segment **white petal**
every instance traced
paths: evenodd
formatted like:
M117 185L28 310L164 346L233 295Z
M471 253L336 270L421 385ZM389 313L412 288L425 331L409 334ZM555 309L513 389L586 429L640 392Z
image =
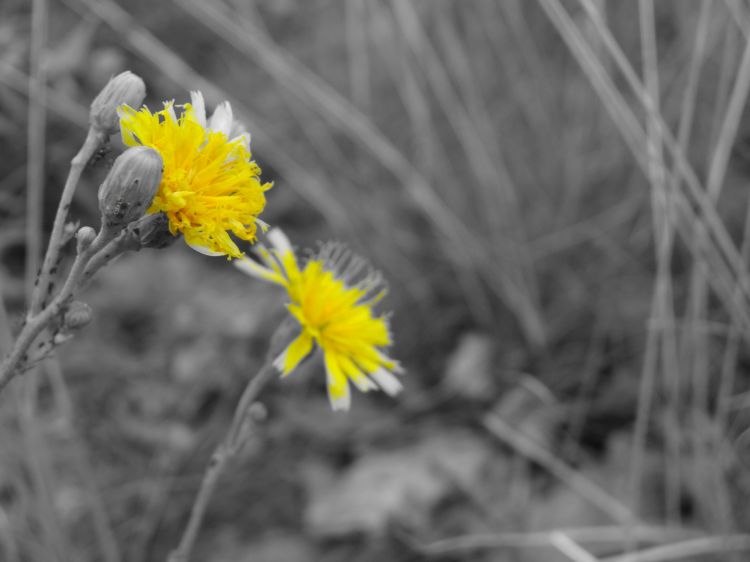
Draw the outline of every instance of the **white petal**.
M349 379L361 392L365 393L369 391L378 389L378 385L370 379L365 376L357 377L358 378L350 377Z
M232 127L230 136L232 140L236 140L241 137L245 137L242 140L245 147L249 150L250 145L251 141L251 136L246 127L242 122L235 119L232 124Z
M293 248L288 238L280 228L273 228L268 232L266 236L275 250L276 250L282 255L288 252L293 254Z
M351 404L351 394L349 382L335 356L331 354L325 353L324 358L326 371L327 385L327 392L330 404L334 411L341 410L345 411L349 409ZM332 396L332 389L336 389L340 386L341 395L336 397Z
M402 390L403 386L396 376L389 371L381 367L379 369L369 375L378 385L385 392L391 396L394 396Z
M396 374L404 374L405 372L404 368L402 367L400 363L377 349L378 356L382 364L390 365L389 370Z
M335 399L331 397L329 392L329 400L332 410L337 411L349 411L351 404L351 394L350 390L347 385L346 391L344 395Z
M269 268L267 268L248 258L244 258L240 259L237 259L232 262L235 267L242 272L254 277L276 283L283 284L283 278Z
M239 141L243 144L245 149L250 152L250 133L244 133L234 136L230 140L230 142L234 142Z
M269 230L270 226L269 224L258 217L256 217L255 221L258 226L260 227L262 232L265 233Z
M225 101L218 105L215 110L209 121L208 128L214 131L224 133L228 138L231 133L233 120L232 111L229 102Z
M282 376L282 377L286 376L284 373L284 365L286 361L286 357L288 348L286 348L275 358L272 364ZM291 370L288 374L291 374Z
M205 103L203 95L200 91L190 91L191 99L191 104L193 108L195 116L199 124L204 128L206 128L206 118Z
M169 101L171 102L165 102L165 108L167 112L168 112L172 120L177 121L177 117L176 113L174 109L174 100Z
M193 244L186 242L187 245L194 250L204 255L212 257L224 256L227 254L223 253L214 251L204 246Z

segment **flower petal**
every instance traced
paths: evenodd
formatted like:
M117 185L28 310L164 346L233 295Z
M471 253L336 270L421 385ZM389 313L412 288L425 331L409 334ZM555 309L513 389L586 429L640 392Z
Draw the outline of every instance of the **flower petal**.
M300 273L299 266L292 245L288 238L280 228L272 228L266 235L273 249L273 253L279 264L283 273L291 283L295 282L298 278ZM266 256L264 258L267 262Z
M285 285L285 282L282 276L275 272L259 264L254 260L244 257L246 258L235 259L232 263L237 269L248 275L267 281L281 285Z
M191 99L191 103L194 113L194 115L198 123L204 128L206 128L206 118L205 103L203 95L200 91L190 91Z
M288 375L310 354L313 348L313 337L304 329L300 334L274 361L274 365L284 377Z
M289 252L293 253L293 248L289 239L281 229L277 228L273 228L265 235L271 243L272 247L281 254Z
M338 358L339 363L344 373L355 385L361 392L366 392L377 389L378 385L365 375L351 359L345 356L341 355Z
M197 252L210 257L225 256L225 253L217 252L208 248L200 245L187 242L186 243L189 247Z
M345 411L349 409L351 404L351 396L348 381L339 364L336 356L332 353L325 353L324 357L327 376L327 383L328 395L331 406L334 411L342 410Z
M219 104L216 108L209 121L208 126L209 129L214 131L223 133L228 138L232 132L233 117L230 103L226 101Z
M402 390L403 386L394 374L381 367L375 371L368 374L378 385L385 392L391 396L394 396Z
M174 100L170 100L172 101L164 102L164 110L169 117L170 117L172 121L177 122L178 120L176 113L174 109Z

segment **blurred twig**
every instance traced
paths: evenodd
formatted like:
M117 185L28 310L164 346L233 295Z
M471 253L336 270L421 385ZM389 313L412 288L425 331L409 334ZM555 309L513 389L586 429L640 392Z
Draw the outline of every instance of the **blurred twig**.
M672 544L659 546L632 553L601 559L601 562L665 562L697 557L706 554L725 554L738 551L750 550L750 535L728 535L724 536L703 537Z
M271 354L261 369L246 387L235 411L232 423L225 437L217 447L212 455L191 510L190 516L177 548L169 555L168 562L188 562L208 505L220 478L229 461L238 453L247 438L247 431L251 406L266 385L277 371L272 363Z
M657 131L685 184L685 190L674 194L680 217L684 217L688 227L702 221L711 236L706 242L693 247L694 229L680 231L687 240L699 264L712 260L707 266L715 272L710 281L715 283L715 289L729 311L741 315L746 335L750 332L750 286L747 282L747 271L741 267L739 253L716 210L715 206L702 187L698 178L663 119L657 115ZM558 0L542 0L540 4L563 37L615 121L639 165L646 171L648 162L643 149L648 145L644 131L627 103L567 12ZM605 46L642 105L647 108L653 104L648 93L609 30L589 0L579 0L590 15L591 19ZM742 303L735 301L732 292L734 284L739 284L743 291Z
M46 134L46 67L43 58L47 37L47 0L33 0L29 81L29 99L27 117L27 170L26 241L25 279L27 286L27 304L31 306L34 280L38 272L41 253L42 216L46 150L45 146Z
M34 311L34 295L42 249L42 217L46 155L46 65L43 59L47 38L48 0L32 0L28 114L27 127L27 183L25 275L27 307ZM52 492L55 488L48 451L37 415L39 378L38 372L33 372L23 381L20 425L34 490L36 515L41 531L40 541L53 551L56 559L63 560L68 559L68 545L54 506Z
M3 279L1 274L0 276L0 357L5 355L10 351L13 342L13 338L10 321L5 303L5 297L3 287Z
M550 539L550 543L568 558L574 562L598 562L597 558L583 548L566 533L559 531L551 532Z
M636 513L639 509L642 473L646 446L645 440L651 414L657 377L661 369L669 381L678 377L677 355L671 265L675 225L673 193L667 190L667 169L664 162L662 145L656 124L660 113L660 89L653 0L639 0L641 47L643 65L644 83L649 95L649 102L646 107L646 125L648 140L648 175L651 186L651 197L657 267L652 300L651 312L639 392L638 407L633 438L633 451L630 470L630 497ZM669 452L678 456L672 470L667 470L666 494L667 498L667 511L670 517L676 517L677 510L671 509L679 504L680 477L679 454L679 424L675 423L674 431L666 432Z
M551 546L553 533L562 533L574 541L591 546L604 545L613 546L625 543L629 536L642 543L660 543L686 539L694 535L694 531L669 527L639 526L628 528L621 526L596 526L592 527L568 528L554 529L547 531L524 533L506 533L467 535L443 539L422 545L414 544L416 549L429 556L433 556L477 550L501 548L526 548Z
M540 465L582 497L611 517L615 521L624 524L636 524L637 519L631 510L616 498L586 477L566 464L552 453L525 435L514 428L497 415L488 415L484 421L484 426L491 434L500 439L519 453Z
M88 126L88 109L82 105L45 85L46 92L43 97L46 108L54 112L80 128L85 130ZM0 82L6 85L10 88L24 95L29 95L29 79L28 75L0 59Z
M66 426L68 439L75 452L73 456L77 464L76 468L86 491L86 498L91 515L95 535L99 544L104 562L120 562L122 558L112 527L111 519L102 498L101 491L97 483L97 476L89 458L89 451L80 431L76 427L72 401L67 383L59 361L53 357L43 363L56 397L59 415Z

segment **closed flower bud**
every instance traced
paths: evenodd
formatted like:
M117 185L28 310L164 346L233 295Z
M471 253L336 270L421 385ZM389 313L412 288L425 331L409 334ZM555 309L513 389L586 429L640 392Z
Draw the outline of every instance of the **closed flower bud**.
M115 229L121 228L144 215L157 191L161 181L162 169L162 159L156 151L150 148L139 146L128 149L116 159L112 168L99 189L99 205L102 216L102 222L104 226Z
M88 226L84 226L79 229L76 234L77 244L77 251L79 254L88 249L96 237L96 233L94 229Z
M108 135L116 133L119 128L119 118L117 114L117 108L125 103L131 107L140 107L145 97L145 84L141 78L128 70L112 78L92 102L90 110L90 126Z
M73 330L79 329L91 322L92 315L92 311L89 305L80 301L73 301L68 307L64 316L64 325L66 329Z

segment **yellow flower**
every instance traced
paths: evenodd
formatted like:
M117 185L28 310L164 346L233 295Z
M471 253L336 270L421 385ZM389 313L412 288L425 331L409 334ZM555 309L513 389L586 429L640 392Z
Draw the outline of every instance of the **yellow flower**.
M147 213L164 212L168 218L170 231L173 235L182 233L187 244L206 255L225 255L236 258L243 255L229 232L241 239L253 242L256 236L256 223L264 224L257 218L265 206L265 192L272 184L259 182L260 168L251 158L249 135L233 120L231 108L227 101L219 105L209 120L206 116L204 100L201 92L191 92L191 103L183 104L180 116L176 114L174 102L165 102L163 110L152 114L146 106L138 110L126 105L118 107L122 139L127 146L143 145L157 150L161 155L164 167L162 181Z
M262 245L256 247L262 263L246 258L232 262L243 272L285 287L290 301L286 308L301 326L301 333L276 359L274 364L283 376L290 374L313 350L315 345L322 350L327 374L328 397L334 410L347 410L350 404L349 380L363 392L379 388L391 395L397 394L403 386L394 374L403 372L398 362L387 356L382 349L392 344L387 317L374 315L373 307L386 293L380 273L367 271L365 261L352 254L341 244L327 243L300 268L290 242L280 230L274 228L267 236L273 246L270 250Z

